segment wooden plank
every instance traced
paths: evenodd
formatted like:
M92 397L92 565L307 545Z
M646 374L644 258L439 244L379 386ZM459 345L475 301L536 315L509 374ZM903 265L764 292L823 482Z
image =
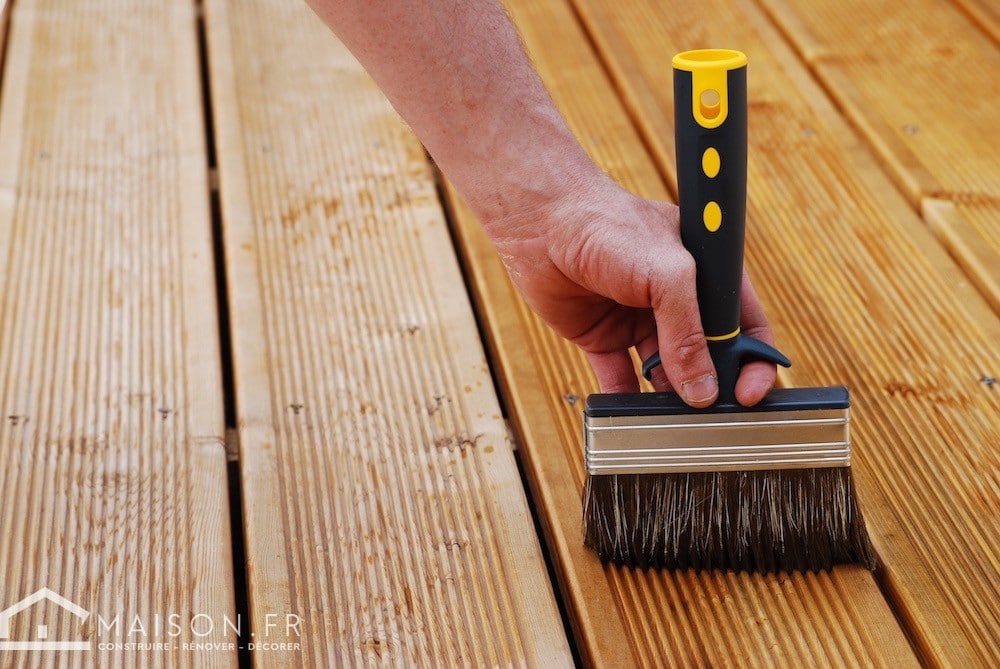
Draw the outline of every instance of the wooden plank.
M6 45L11 11L12 5L10 1L4 1L0 0L0 72L2 72L3 65L6 52Z
M336 666L367 663L400 666L500 665L567 666L572 659L431 172L423 150L361 68L302 3L210 0L206 5L232 323L253 630L264 635L267 612L289 612L301 617L300 649L294 653L256 655L261 666Z
M0 606L6 607L46 587L86 611L64 609L62 600L40 602L17 614L9 641L82 642L87 651L0 649L1 666L236 666L235 635L224 620L236 623L229 529L222 395L203 116L193 4L109 0L99 4L61 0L19 0L13 13L0 112L0 399L4 420L0 428ZM153 650L120 647L135 642L164 645ZM223 648L188 648L194 642L223 644Z
M1000 96L1000 48L953 4L927 0L905 4L830 0L796 3L785 0L763 0L763 4L805 58L826 89L875 149L888 170L920 210L922 199L951 200L984 211L1000 206L1000 136L988 129L996 123L996 101ZM971 277L981 287L991 284L988 267L1000 265L1000 254L988 259L987 268L978 263L985 249L993 248L988 237L970 238L977 226L969 225L962 232L962 238L973 243L970 248L953 235L941 236L952 252L964 267L979 272ZM857 31L858 22L874 28L869 31ZM994 303L1000 300L1000 294L986 295ZM960 256L974 249L976 254L965 259Z
M779 25L836 102L877 151L882 161L915 202L926 196L1000 196L1000 166L993 158L1000 149L1000 137L986 130L996 119L995 101L1000 92L1000 49L951 3L921 0L903 6L892 2L814 0L808 3L793 3L786 0L760 0ZM873 29L863 33L857 30L859 20Z
M952 252L956 261L976 284L980 291L990 302L994 310L1000 313L1000 224L1000 204L968 204L930 198L923 200L923 216L937 233Z
M1000 655L1000 561L996 435L1000 433L1000 394L982 378L993 377L1000 358L997 317L906 204L756 6L745 0L708 0L696 7L663 7L653 2L618 4L581 0L577 3L619 86L626 90L634 112L664 172L673 170L671 86L662 55L691 47L722 44L748 52L750 60L750 159L748 263L775 327L778 342L797 364L782 378L792 386L849 384L854 402L852 429L861 499L883 564L878 577L926 664L991 666Z
M586 361L578 350L553 334L519 299L488 240L468 210L450 190L454 221L467 255L468 267L483 313L532 483L545 510L544 523L551 545L556 547L555 561L584 660L596 666L718 666L730 664L792 666L916 664L909 646L870 573L856 568L839 568L828 574L762 576L634 571L603 566L582 544L580 503L584 480L581 421L582 397L598 388ZM567 4L515 0L507 3L535 63L566 118L592 155L617 181L649 197L667 198L669 193Z
M994 42L1000 45L1000 7L992 0L955 0L956 4L963 9Z

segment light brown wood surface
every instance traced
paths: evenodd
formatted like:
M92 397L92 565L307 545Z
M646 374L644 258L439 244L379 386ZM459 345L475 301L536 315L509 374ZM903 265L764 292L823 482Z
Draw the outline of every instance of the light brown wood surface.
M996 233L990 231L1000 226L1000 167L1000 134L992 130L998 119L997 102L1000 98L1000 45L978 29L975 20L951 3L926 0L904 3L827 0L815 0L805 3L780 0L761 1L838 105L869 141L888 171L920 210L926 198L954 202L960 209L946 228L933 225L979 287L994 304L1000 302L1000 293L995 292L1000 273L1000 254L996 254ZM981 20L997 12L995 3L981 6Z
M10 15L12 6L9 1L3 3L2 9L0 9L0 71L2 71L3 63L6 52L6 41L8 33Z
M848 566L826 574L765 577L744 575L633 571L603 566L582 544L580 499L584 480L581 422L582 399L597 386L584 358L576 349L557 337L523 305L473 216L451 192L454 218L467 255L469 270L488 328L488 334L532 482L546 513L544 524L554 547L557 571L584 658L597 666L835 666L854 665L915 666L908 644L870 573ZM533 59L568 121L593 156L621 183L650 197L668 198L662 179L567 4L512 1L507 4Z
M977 26L990 36L996 44L1000 45L1000 7L992 0L953 0L960 7L973 19Z
M0 650L0 666L235 666L235 650L186 650L183 643L236 641L223 627L224 616L235 622L223 431L222 391L197 47L193 4L114 1L69 4L61 0L20 0L13 13L0 101L0 412L0 609L46 587L87 611L86 620L52 602L40 602L14 616L9 641L82 641L89 651ZM101 643L170 642L165 650L142 652L102 648ZM180 636L166 637L165 620L178 615ZM191 630L205 631L211 623L216 630L200 639Z
M302 617L301 650L293 653L257 653L258 666L567 666L572 659L426 155L361 68L302 3L210 0L206 5L233 343L251 614L255 633L263 634L266 614L290 612Z
M299 0L17 0L0 60L0 612L45 586L90 613L84 622L56 602L41 602L14 615L10 640L0 639L0 667L234 666L248 641L287 645L253 651L253 666L568 666L574 663L565 623L585 665L624 666L1000 666L1000 221L995 100L999 98L997 11L989 0L508 0L526 45L580 141L611 176L637 193L669 200L674 187L671 55L700 45L741 48L751 56L749 265L783 350L796 362L780 381L789 386L849 384L853 399L854 471L881 562L875 576L855 566L815 575L752 576L606 569L581 545L582 409L586 394L597 389L583 355L554 335L522 303L476 220L449 190L447 200L466 267L461 271L426 154L358 65ZM215 261L225 262L237 427L226 431ZM205 116L212 113L225 257L215 257ZM244 526L231 529L225 445L238 457ZM2 641L85 641L89 651L5 650ZM499 382L519 449L515 454L490 374ZM207 62L200 62L197 11L207 16ZM236 613L245 565L250 615ZM524 485L530 486L545 544L537 533ZM477 330L467 290L475 293L483 331ZM162 648L123 649L122 644L167 642ZM181 636L164 627L173 613Z
M750 58L750 158L748 264L774 325L779 344L796 364L782 379L791 386L846 384L851 388L855 465L866 516L883 565L878 577L926 664L991 666L1000 656L1000 585L997 540L1000 530L997 436L1000 432L1000 394L984 380L1000 362L997 320L984 301L969 289L961 268L948 260L920 220L911 212L775 30L753 2L710 0L684 9L646 1L624 5L578 0L578 7L665 172L673 164L671 74L660 55L709 44L742 49ZM968 170L969 189L980 187L982 175ZM968 166L948 172L957 180Z
M1000 202L993 204L967 204L927 197L923 202L923 217L939 235L970 278L977 286L996 311L1000 314Z

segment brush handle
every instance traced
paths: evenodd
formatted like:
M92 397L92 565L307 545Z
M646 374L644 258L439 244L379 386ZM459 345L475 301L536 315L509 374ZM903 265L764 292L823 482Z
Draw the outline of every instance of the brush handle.
M696 262L697 299L703 327L719 380L719 403L735 403L735 386L741 365L752 358L788 366L792 363L771 346L740 333L740 317L746 209L747 168L747 113L746 56L738 51L715 49L682 52L674 57L675 139L682 243ZM643 372L646 377L660 361L657 354L644 363Z

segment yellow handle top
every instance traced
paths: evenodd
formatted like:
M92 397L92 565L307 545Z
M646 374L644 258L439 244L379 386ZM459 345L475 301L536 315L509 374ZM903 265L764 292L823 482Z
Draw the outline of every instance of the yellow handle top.
M694 117L700 126L711 129L720 126L728 115L728 96L727 75L729 71L745 67L747 63L747 56L740 51L725 49L702 49L682 52L672 58L673 68L692 73L692 109Z

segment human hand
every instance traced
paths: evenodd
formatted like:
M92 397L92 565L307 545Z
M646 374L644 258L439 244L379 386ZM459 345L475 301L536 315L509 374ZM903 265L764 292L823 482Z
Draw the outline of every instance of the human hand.
M687 403L698 408L712 404L718 396L718 384L700 320L696 297L694 260L681 244L677 206L637 197L602 175L553 202L526 212L519 212L488 227L512 279L527 302L554 330L586 352L603 392L637 392L639 387L629 349L634 346L643 361L659 349L664 364L653 372L652 382L655 390L676 390ZM743 366L736 388L737 401L746 406L758 403L773 386L776 376L774 364L753 361ZM743 333L773 344L773 336L756 293L743 274L741 320Z
M677 208L670 204L642 199L623 190L593 164L562 118L525 53L503 6L495 0L453 0L437 3L417 3L398 0L308 0L360 60L430 152L435 161L480 219L529 305L560 334L585 350L604 392L638 391L639 387L628 350L634 346L643 360L659 350L664 364L654 371L653 384L657 390L676 389L687 403L698 407L710 405L718 395L713 364L705 341L696 300L694 261L681 244ZM754 362L744 366L736 388L736 399L747 406L761 400L774 383L775 369L770 363ZM772 336L757 297L745 278L742 289L742 332L770 343Z

